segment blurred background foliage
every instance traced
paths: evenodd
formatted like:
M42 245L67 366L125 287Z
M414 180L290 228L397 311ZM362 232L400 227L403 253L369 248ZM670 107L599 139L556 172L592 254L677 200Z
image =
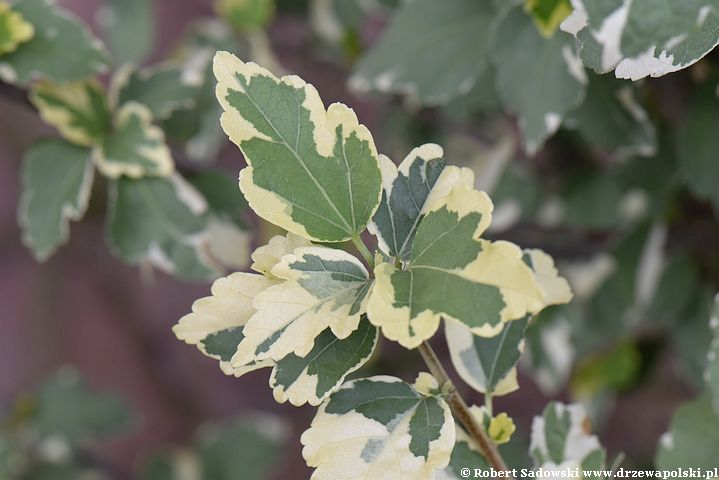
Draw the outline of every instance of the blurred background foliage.
M498 400L496 408L514 415L519 432L503 450L511 466L525 466L529 424L550 398L585 400L610 458L624 451L626 467L693 466L691 453L656 453L662 434L671 429L673 441L704 442L719 449L719 439L702 434L700 427L719 423L704 390L712 332L713 295L719 288L719 150L716 52L679 73L633 82L597 74L570 60L575 40L556 26L571 10L566 2L515 2L360 0L59 0L53 8L43 1L23 0L17 8L48 22L60 7L79 16L108 47L98 50L96 41L55 42L45 55L93 56L102 67L94 73L107 106L98 114L109 127L87 145L77 145L66 132L39 151L36 139L58 135L37 116L39 86L8 74L0 75L0 194L2 329L0 336L0 477L33 479L118 478L161 479L202 478L306 478L298 438L314 411L275 404L261 374L238 381L223 376L213 363L175 340L169 328L207 288L207 283L185 283L248 267L249 250L279 232L249 214L234 179L245 161L220 130L209 59L220 48L262 64L277 74L296 73L317 87L326 102L341 101L352 107L374 134L379 150L398 163L414 146L431 141L443 145L450 163L471 167L496 206L490 235L549 252L574 288L573 303L544 310L528 329L518 392ZM129 102L143 104L163 136L175 169L206 206L197 213L156 174L118 179L99 161L84 220L72 224L72 240L45 263L36 263L20 239L42 260L66 240L61 229L49 232L42 218L61 219L62 210L36 204L36 219L17 226L18 199L43 183L31 166L52 165L58 142L88 164L97 151L128 150L136 139L122 128L118 111ZM419 357L384 340L381 357L365 366L363 374L378 372L413 379ZM132 192L146 187L183 231L180 240L157 228L149 209ZM47 62L49 80L84 78L89 72L72 70L72 62ZM21 74L21 66L22 42L8 61ZM482 396L467 389L462 393L479 404ZM44 242L27 240L35 232ZM150 249L161 244L162 256Z

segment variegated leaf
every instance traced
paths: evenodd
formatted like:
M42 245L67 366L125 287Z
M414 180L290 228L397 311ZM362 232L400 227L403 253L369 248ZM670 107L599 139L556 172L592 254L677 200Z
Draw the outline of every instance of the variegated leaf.
M416 231L422 216L426 214L430 205L448 193L458 183L474 186L474 175L472 169L447 166L443 158L443 149L437 144L426 144L412 150L397 168L388 157L380 156L380 162L382 170L383 191L381 204L367 229L377 237L380 249L389 255L404 260L408 259Z
M251 361L232 367L230 360L236 352L239 344L244 338L243 329L247 321L256 311L253 304L254 297L270 287L281 283L285 280L267 274L284 256L292 253L296 247L310 245L305 240L292 234L284 236L277 235L270 240L269 244L260 247L252 254L252 258L262 257L262 264L268 271L263 271L253 265L253 269L264 275L245 273L235 273L215 281L211 289L211 296L200 299L193 303L191 313L183 317L173 328L175 335L186 343L196 345L205 354L220 361L220 366L223 372L229 375L240 376L255 369L274 366L275 362L268 359L258 362ZM272 255L264 252L272 251Z
M108 241L114 253L126 262L133 264L146 262L166 272L190 279L205 279L215 277L218 266L208 255L207 220L207 205L205 200L189 183L175 174L167 178L148 177L140 179L121 178L111 183L109 191L108 230Z
M9 83L26 84L32 80L41 78L60 83L79 80L105 71L109 63L109 57L103 45L78 18L69 12L57 6L55 0L20 0L12 5L12 10L20 14L34 29L34 35L12 52L3 54L0 58L0 79Z
M96 146L93 151L93 159L100 172L111 178L117 178L124 175L133 178L140 178L146 176L169 176L174 170L174 163L169 149L165 143L165 137L161 129L152 124L152 112L142 104L131 102L124 105L116 112L111 131L100 145Z
M476 445L476 441L472 440L465 432L462 428L457 426L456 429L456 442L452 451L451 458L448 466L444 469L437 472L436 480L462 480L467 478L466 469L468 468L473 476L476 471L489 472L491 468L488 462Z
M648 156L655 155L657 148L656 132L648 113L636 98L636 88L631 84L606 75L598 75L591 73L588 77L586 96L582 104L568 115L563 126L576 129L583 138L593 147L624 157L630 157L635 155Z
M192 313L183 316L172 329L177 338L191 345L196 345L202 353L219 361L220 367L225 374L239 376L252 370L275 365L272 361L249 362L236 368L231 366L230 361L243 337L242 330L247 321L256 311L253 306L253 297L279 282L261 275L246 273L234 273L226 277L218 278L212 285L211 296L198 299L192 304Z
M361 316L365 310L367 293L371 286L369 275L360 261L344 251L330 248L313 246L296 249L293 254L286 255L272 270L272 275L287 281L266 290L255 297L254 304L257 312L247 323L244 329L245 337L232 361L234 365L241 365L251 361L269 358L278 361L291 353L303 358L312 350L317 336L329 326L334 335L343 340L358 328Z
M182 75L200 84L194 95L192 108L174 111L170 117L163 121L163 129L168 137L185 144L185 151L189 158L197 162L209 163L215 160L219 151L228 140L220 124L222 109L216 98L215 92L216 82L213 74L212 63L213 55L217 50L240 51L237 37L225 23L216 18L198 20L189 25L188 29L174 59L182 65Z
M363 231L379 204L381 197L381 177L376 149L369 130L358 123L355 113L343 104L333 104L326 110L315 88L295 76L279 78L253 63L245 63L230 53L218 51L214 61L214 73L218 80L217 97L224 110L221 122L230 139L239 146L249 164L240 174L240 186L253 210L263 218L294 233L316 241L336 242L351 239Z
M9 3L2 1L0 4L0 55L6 54L15 51L19 45L30 40L33 36L35 32L32 24L27 22L19 12L12 10Z
M468 328L455 322L446 322L445 327L446 336L453 365L462 379L475 390L495 396L505 395L514 391L518 388L516 366L523 348L524 333L530 318L526 317L507 323L499 335L489 338L484 338L474 335Z
M564 32L558 32L550 38L543 38L524 12L519 8L509 12L499 25L493 50L494 60L497 70L496 85L501 98L506 107L517 114L527 150L531 155L540 148L546 139L557 131L567 113L580 104L584 96L586 77L584 68L576 54L573 39Z
M202 194L208 205L208 221L209 247L211 255L227 267L235 269L246 269L249 264L252 236L246 224L247 204L235 181L230 177L219 172L205 170L189 177L188 181Z
M250 268L270 278L278 278L272 272L273 268L278 264L285 255L293 253L297 248L304 247L308 247L312 245L308 240L292 233L287 233L285 236L277 235L271 238L267 244L258 248L252 253L251 258L253 262Z
M442 104L472 88L487 65L487 55L495 29L495 20L497 9L490 1L460 0L415 0L401 5L382 37L358 63L349 83L353 89L361 91L377 90L388 93L410 94L423 103L433 105Z
M542 291L543 297L543 307L568 303L572 300L573 296L571 288L566 279L560 276L551 257L541 250L537 249L525 249L523 252L523 260L532 270L536 282Z
M149 68L138 70L129 65L122 68L114 75L110 90L110 100L113 107L117 108L129 102L135 102L145 105L151 112L155 120L165 119L177 110L192 108L194 104L197 91L201 81L194 76L184 73L182 69L172 64L163 64Z
M25 155L22 170L22 193L19 210L19 222L23 232L23 243L31 249L38 260L46 260L57 247L66 242L69 236L69 220L78 220L83 216L87 207L94 175L94 171L88 150L57 140L44 140L32 145Z
M649 76L658 77L690 66L703 57L719 43L719 6L715 0L607 0L600 2L581 0L572 0L573 14L562 23L562 29L576 36L581 46L581 56L584 64L601 74L614 70L617 77L636 80Z
M62 136L72 143L84 146L92 146L101 142L106 135L110 122L110 115L104 89L96 79L89 79L65 84L57 84L45 81L38 82L31 88L30 99L46 122L56 127Z
M435 470L444 468L448 465L455 440L455 425L449 407L441 397L426 394L395 377L377 376L346 383L323 403L308 430L302 435L303 455L309 466L316 468L312 476L312 480L334 480L348 477L347 472L351 472L351 478L358 480L372 480L380 478L390 478L400 480L431 480L435 478Z
M363 318L356 330L346 338L338 339L329 328L316 337L313 348L304 358L291 353L277 362L270 379L270 383L276 400L281 403L287 401L296 406L305 404L318 405L344 382L346 376L360 368L370 357L374 351L378 338L378 329Z
M572 11L570 0L524 0L525 9L532 17L536 26L545 37L549 37L553 35L561 23Z
M542 416L535 417L532 424L530 452L536 466L551 470L566 468L576 468L588 470L600 470L605 468L606 458L606 452L601 446L596 436L591 434L591 425L581 404L566 405L552 401L546 407Z
M420 224L415 237L408 266L404 271L389 263L381 263L375 267L376 280L368 304L368 316L374 324L381 327L384 335L408 348L413 348L432 336L438 328L441 317L461 323L475 334L490 337L500 333L505 323L538 311L544 306L544 295L534 278L532 270L522 261L522 251L515 245L505 241L491 242L479 238L491 221L492 204L487 194L459 184L446 196L434 204Z

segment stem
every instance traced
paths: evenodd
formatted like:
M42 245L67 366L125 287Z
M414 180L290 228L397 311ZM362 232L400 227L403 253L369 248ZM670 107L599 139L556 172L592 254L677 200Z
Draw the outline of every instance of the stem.
M352 237L352 241L355 246L358 250L367 263L369 264L370 268L374 268L374 258L370 251L358 235Z
M486 392L484 396L485 403L485 407L490 418L493 417L493 398L491 393L490 392Z
M496 446L470 411L466 403L457 391L452 381L431 346L425 341L418 348L418 349L429 369L442 388L450 394L447 401L456 417L475 441L481 452L487 460L491 467L498 471L505 471L509 470L504 460L498 451Z

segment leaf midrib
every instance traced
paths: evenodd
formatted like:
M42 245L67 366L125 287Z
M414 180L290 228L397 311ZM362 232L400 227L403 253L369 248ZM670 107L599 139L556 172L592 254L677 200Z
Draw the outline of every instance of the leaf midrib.
M346 233L355 233L336 206L331 200L324 188L310 170L294 148L292 148L282 134L278 130L273 123L259 106L250 93L248 84L242 76L241 82L245 91L244 93L256 109L262 116L268 124L274 131L288 150L292 153L295 158L313 182L322 195L326 202L337 215L344 225L346 229ZM294 96L299 108L299 102L296 93ZM298 130L300 127L300 123L298 120ZM320 218L325 218L316 214Z

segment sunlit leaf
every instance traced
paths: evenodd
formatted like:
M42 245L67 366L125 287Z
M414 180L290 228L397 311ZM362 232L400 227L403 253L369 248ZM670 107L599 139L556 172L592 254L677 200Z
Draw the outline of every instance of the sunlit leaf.
M491 242L479 238L491 222L492 203L487 195L459 184L451 193L434 204L421 222L416 234L407 268L401 271L388 262L375 266L376 281L368 303L368 314L371 321L382 328L383 334L409 348L413 348L434 334L439 325L440 318L458 322L476 334L490 337L499 334L506 322L520 318L529 312L536 312L543 308L544 295L535 280L532 271L522 260L522 251L515 245L505 241Z
M344 251L325 247L303 247L295 250L293 254L287 255L272 269L272 274L287 281L266 290L255 297L254 306L258 311L247 323L244 329L245 337L232 361L234 366L269 358L278 361L291 353L304 358L313 348L317 336L329 327L334 335L343 340L358 328L361 316L365 309L367 293L372 284L365 268L359 260Z
M225 374L239 376L252 370L274 365L271 361L248 362L247 364L234 368L229 363L244 335L242 331L248 319L256 312L252 301L255 296L278 282L259 274L243 273L238 272L216 280L211 287L211 296L196 300L192 306L192 313L183 316L172 329L177 338L197 347L206 355L219 361L220 367Z
M271 375L270 382L276 400L282 403L288 400L292 404L297 406L302 404L319 405L330 393L338 388L349 374L360 368L372 355L378 339L378 329L363 318L356 330L346 338L338 339L329 328L316 337L313 348L304 358L291 353L277 363Z
M389 255L404 260L408 259L417 228L422 217L436 200L444 196L456 185L461 183L470 187L474 185L474 174L470 169L447 166L443 158L442 148L435 144L426 144L412 150L397 168L387 157L380 156L382 169L383 193L381 204L368 228L377 238L381 249Z
M287 230L313 240L335 242L351 239L364 230L379 204L381 197L381 181L377 152L369 131L358 123L355 113L343 104L332 104L326 111L315 88L295 76L277 78L268 71L252 63L245 63L230 53L219 51L214 60L214 71L218 81L217 97L225 112L222 116L222 125L231 140L239 146L250 165L240 172L240 186L253 210L262 217Z
M528 317L507 323L497 337L485 338L474 335L466 327L455 322L446 322L445 331L453 365L462 379L475 390L495 396L500 396L518 389L516 365L522 352L524 333L528 323Z

